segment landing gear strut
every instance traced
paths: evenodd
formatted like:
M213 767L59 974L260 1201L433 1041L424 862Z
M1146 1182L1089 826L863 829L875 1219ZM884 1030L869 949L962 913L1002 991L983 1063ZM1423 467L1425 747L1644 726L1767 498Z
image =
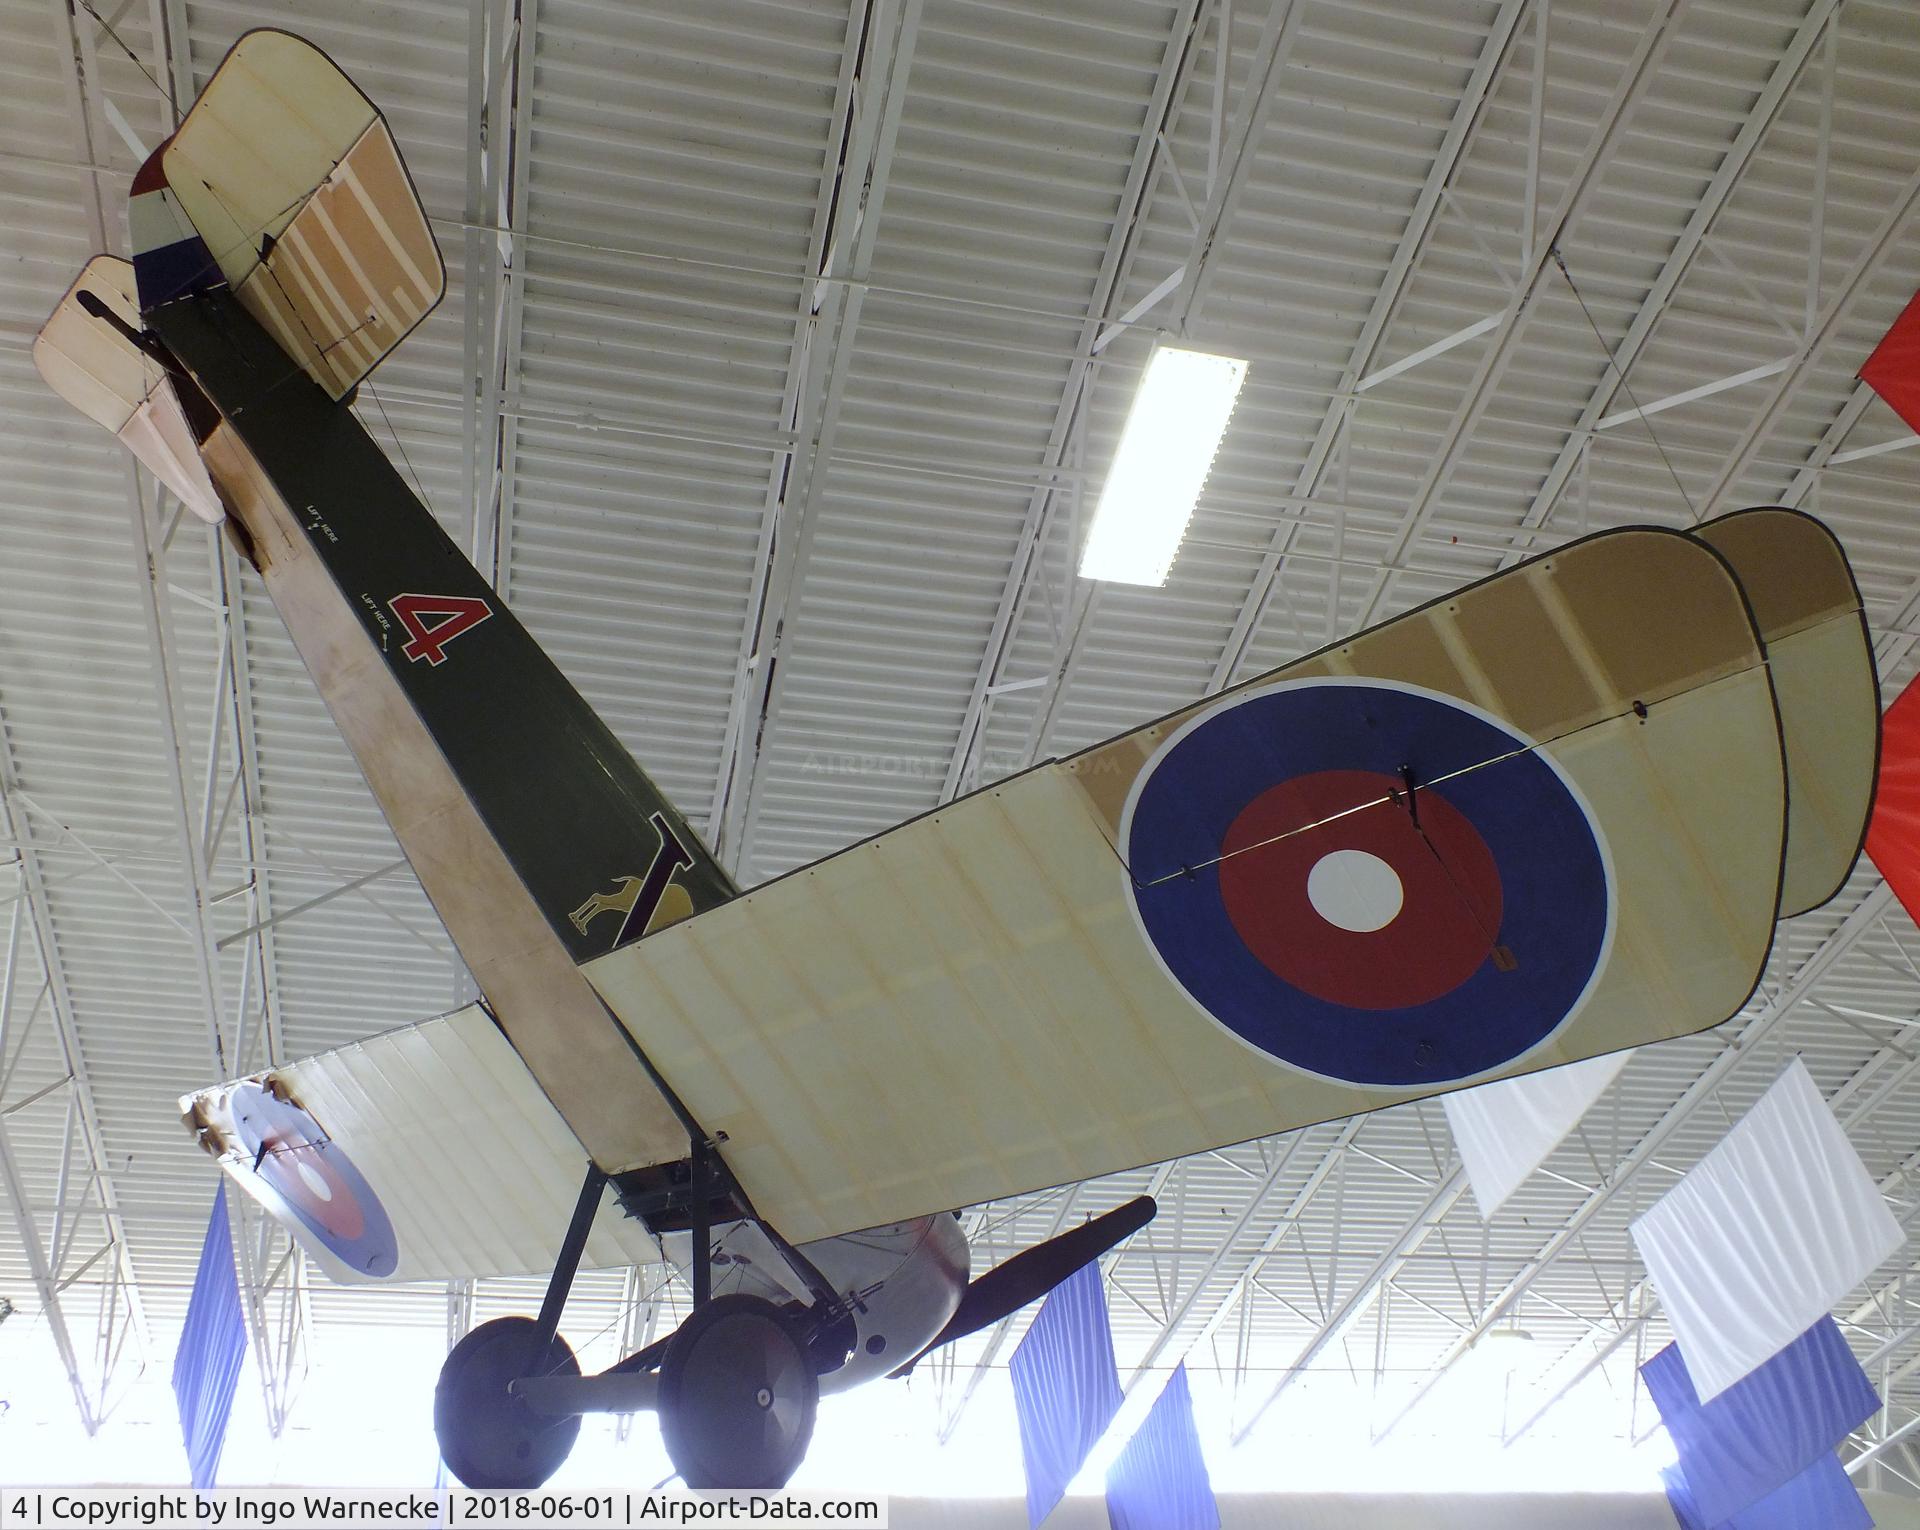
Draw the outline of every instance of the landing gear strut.
M668 1455L690 1488L776 1488L784 1486L807 1453L817 1411L819 1369L845 1357L821 1358L845 1325L843 1305L810 1262L763 1222L753 1218L815 1298L812 1307L784 1309L752 1294L712 1295L711 1212L717 1183L743 1207L746 1199L708 1142L696 1136L688 1167L694 1311L672 1335L595 1376L582 1376L571 1350L556 1329L607 1181L596 1167L587 1175L538 1318L514 1317L492 1321L470 1332L448 1355L436 1389L435 1426L442 1457L463 1485L488 1489L530 1489L546 1482L572 1449L584 1413L658 1410Z

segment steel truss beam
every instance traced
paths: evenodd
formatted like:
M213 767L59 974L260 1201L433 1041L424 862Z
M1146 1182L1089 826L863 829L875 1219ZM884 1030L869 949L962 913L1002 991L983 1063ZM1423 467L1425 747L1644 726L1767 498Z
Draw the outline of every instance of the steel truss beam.
M537 0L486 0L471 7L469 18L467 212L462 234L466 302L464 342L468 373L462 391L463 491L470 523L469 554L503 598L510 598L511 540L517 467L518 415L504 404L517 394L525 296L527 244L519 237L526 225L530 178L531 96L538 25Z
M1239 1270L1181 1352L1188 1356L1210 1341L1227 1317L1251 1298L1262 1270L1325 1187L1346 1151L1353 1146L1366 1118L1357 1116L1342 1124L1332 1144L1323 1152L1257 1250L1241 1262ZM1278 1190L1294 1157L1307 1140L1308 1131L1290 1134L1278 1158L1216 1254L1199 1271L1127 1379L1125 1390L1131 1395L1195 1311L1243 1233L1256 1222L1265 1205Z
M1440 1225L1468 1189L1464 1171L1456 1168L1434 1187L1405 1228L1388 1248L1378 1255L1361 1278L1284 1371L1275 1386L1234 1431L1235 1444L1241 1443L1296 1377L1308 1371L1325 1351L1342 1342L1390 1287L1410 1257Z
M1349 361L1329 401L1293 487L1295 497L1310 498L1316 496L1337 442L1348 422L1351 400L1365 375L1375 367L1379 344L1409 285L1418 260L1439 220L1443 195L1467 151L1484 110L1498 84L1526 8L1526 0L1509 0L1495 19L1417 200L1404 234L1360 332ZM1212 673L1208 689L1217 690L1231 683L1243 660L1300 523L1290 522L1275 531ZM1543 5L1535 23L1543 36L1548 14Z
M1866 242L1850 270L1820 310L1818 320L1791 367L1782 374L1765 406L1756 414L1715 475L1698 508L1699 517L1710 516L1740 482L1800 386L1817 369L1852 296L1873 277L1906 228L1920 198L1920 173L1918 169L1906 182L1878 227ZM1851 397L1842 412L1853 405Z
M1603 427L1624 378L1643 352L1661 315L1665 312L1736 185L1789 95L1816 43L1832 21L1840 0L1814 0L1708 185L1626 332L1520 524L1528 530L1545 524L1576 471L1595 431Z
M793 437L791 452L775 462L763 519L753 616L744 634L710 835L729 867L742 876L752 875L758 786L766 741L776 727L783 699L781 650L791 625L790 609L803 580L817 525L817 507L827 481L849 374L919 31L924 0L873 0L853 6L834 137L840 153L828 156L814 222L811 279L804 288L785 389Z
M1107 314L1125 288L1137 254L1142 215L1150 203L1163 162L1168 173L1175 173L1165 142L1183 107L1207 17L1203 0L1184 0L1176 14L1089 305L1043 459L1043 480L1032 495L983 658L969 695L956 747L942 786L941 800L946 802L977 783L992 697L1008 687L1003 671L1035 581L1049 579L1044 557L1063 496L1070 492L1078 509L1081 483L1046 482L1047 475L1061 471L1078 449L1094 358L1124 325L1137 322L1191 265L1183 265L1146 300L1115 322ZM1214 4L1216 87L1222 81L1230 52L1230 0ZM1071 561L1076 549L1068 547L1068 588L1060 597L1061 608L1071 605ZM1214 142L1218 144L1223 92L1216 88Z
M1407 227L1295 483L1290 503L1313 500L1346 427L1355 387L1374 360L1378 344L1437 221L1443 193L1463 157L1508 55L1526 7L1526 0L1507 0L1491 27L1467 87L1432 164ZM1229 179L1242 188L1258 141L1257 126L1272 108L1268 97L1281 74L1285 47L1292 35L1279 6L1256 52L1255 69L1230 140L1234 147ZM1100 592L1097 587L1078 594L1067 630L1057 635L1055 659L1024 757L1028 762L1044 753L1091 627ZM1244 656L1300 521L1290 516L1274 533L1212 676L1209 692L1229 683ZM1183 325L1195 325L1215 258L1239 193L1231 184L1217 181L1182 270Z
M229 767L245 865L253 869L266 859L255 804L258 792L243 632L236 618L239 595L237 569L217 532L211 541L209 575L222 599L212 612L218 658L203 785L192 781L189 740L195 735L176 661L177 626L167 568L168 539L157 534L156 513L165 506L149 481L128 460L126 467L133 554L159 714L165 779L189 905L187 939L206 1030L208 1065L217 1080L255 1072L283 1061L264 873L248 868L232 888L216 888L214 880L229 815L217 811L222 766ZM307 1363L308 1310L304 1260L289 1235L245 1197L229 1197L228 1204L239 1285L272 1435L282 1432ZM248 932L241 943L236 1002L229 1008L220 938L213 918L217 892L220 906L238 909Z
M256 816L257 779L243 632L235 617L238 601L237 565L216 539L208 572L215 599L200 602L215 616L216 684L208 715L204 781L193 780L188 740L196 736L173 656L175 628L165 562L185 513L179 506L163 521L164 500L139 469L127 460L124 465L134 564L157 698L170 817L189 903L184 929L194 981L202 1003L210 1066L219 1078L279 1060L277 999L262 865L265 853ZM289 1237L241 1197L227 1202L240 1287L273 1434L284 1428L292 1388L304 1372L307 1317L303 1263ZM115 117L95 89L99 76L94 29L56 0L53 8L72 50L62 49L77 139L90 163L96 156L94 108ZM156 78L168 80L175 110L191 84L184 11L177 0L151 0ZM240 959L238 1002L228 1023L222 991L222 965L212 908L237 900L252 931ZM236 887L216 889L211 874L237 808L244 870ZM107 218L99 182L88 176L85 202L101 248L111 247L119 220ZM122 121L115 122L132 148L144 150ZM221 767L230 748L233 763L223 792Z
M82 1425L92 1435L111 1412L123 1385L144 1370L151 1341L61 956L34 830L17 797L18 777L12 736L0 717L0 819L15 876L0 994L0 1176L46 1324L70 1384ZM90 167L97 160L84 80L98 70L89 32L77 28L63 4L50 5L77 160ZM17 1152L9 1119L57 1102L64 1103L59 1162L47 1224L31 1199L27 1168ZM66 1304L76 1285L95 1271L98 1300L95 1342L83 1365ZM10 1090L28 1058L32 1034L42 1014L50 1012L57 1034L58 1073L50 1082L30 1073ZM41 977L39 989L23 1018L19 1004L25 919ZM87 174L85 204L96 247L105 247L106 229L96 176ZM81 1257L81 1234L96 1224L104 1230L105 1244Z
M1627 1291L1614 1315L1618 1326L1606 1333L1596 1324L1595 1334L1601 1341L1598 1348L1516 1428L1504 1436L1504 1443L1511 1446L1528 1433L1630 1340L1638 1340L1647 1323L1658 1313L1658 1298L1650 1277L1643 1274ZM1912 1060L1888 1047L1869 1059L1828 1103L1848 1128L1857 1125L1895 1091L1885 1086L1856 1110L1845 1109L1853 1093L1877 1072L1898 1059L1904 1064L1893 1083L1905 1082L1915 1069ZM1898 1288L1903 1289L1912 1272L1904 1270L1839 1321L1843 1329L1858 1329L1883 1310L1886 1298ZM1889 1361L1893 1352L1920 1332L1920 1325L1915 1325L1881 1343L1862 1362L1868 1368ZM1919 1154L1878 1184L1883 1194L1891 1194L1909 1182L1920 1163ZM1891 1384L1911 1371L1911 1363L1900 1371L1882 1375L1882 1396L1890 1395Z
M1389 565L1402 557L1442 497L1511 360L1514 344L1532 313L1560 239L1582 213L1589 198L1602 179L1610 151L1632 119L1690 9L1691 0L1668 0L1642 34L1596 129L1583 149L1559 204L1530 246L1522 275L1444 433L1440 447L1386 547L1382 562ZM1374 621L1391 583L1390 574L1384 567L1376 576L1359 624L1362 629Z
M83 1427L91 1436L109 1416L125 1387L145 1369L152 1343L102 1133L29 823L12 798L16 775L10 734L0 719L0 822L16 849L10 861L19 895L10 908L0 985L0 1178L50 1337L67 1375ZM42 1114L64 1106L57 1173L48 1212L37 1209L9 1121L37 1108ZM93 1344L83 1360L67 1305L75 1286L90 1276L97 1301ZM41 1015L53 1016L59 1070L50 1080L27 1061ZM35 976L39 981L32 1001L21 1001ZM30 944L34 974L24 983Z
M817 349L828 332L821 323L830 289L844 284L838 250L828 241L845 218L856 216L858 204L847 173L857 156L869 155L871 99L866 89L865 60L870 28L878 18L869 0L851 0L821 181L817 192L806 265L810 278L802 283L787 357L779 418L784 428L771 465L762 508L746 622L736 660L721 758L709 820L709 839L732 871L740 875L742 863L736 838L729 838L730 809L746 747L746 731L753 706L764 706L762 646L773 635L768 620L777 544L799 460L803 428L810 428L819 408L819 394L808 386ZM778 594L782 610L788 594ZM756 733L763 724L753 716Z

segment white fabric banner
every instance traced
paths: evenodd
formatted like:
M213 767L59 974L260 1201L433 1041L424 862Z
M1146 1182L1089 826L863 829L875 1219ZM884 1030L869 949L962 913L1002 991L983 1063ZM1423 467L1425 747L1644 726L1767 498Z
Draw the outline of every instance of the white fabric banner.
M1529 1175L1538 1168L1604 1092L1632 1054L1625 1051L1450 1093L1441 1100L1483 1220L1491 1217Z
M1631 1228L1703 1403L1784 1348L1833 1307L1901 1245L1905 1238L1867 1170L1801 1061L1797 1060L1713 1150Z

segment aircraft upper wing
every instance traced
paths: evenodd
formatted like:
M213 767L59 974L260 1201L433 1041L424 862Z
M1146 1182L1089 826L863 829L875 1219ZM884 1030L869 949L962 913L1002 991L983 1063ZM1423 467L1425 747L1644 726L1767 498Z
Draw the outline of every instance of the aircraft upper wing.
M235 1183L284 1224L321 1268L340 1281L433 1281L549 1271L581 1186L587 1160L577 1140L493 1020L476 1005L254 1077L205 1089L180 1101L189 1125ZM582 1259L589 1268L658 1262L660 1250L639 1223L613 1213L597 1218Z
M762 1213L797 1242L1159 1161L1504 1075L1687 1034L1730 1018L1750 996L1769 951L1789 854L1786 730L1829 728L1845 763L1820 780L1828 808L1797 817L1803 899L1851 866L1871 794L1872 662L1844 561L1793 556L1797 538L1832 540L1815 522L1783 514L1726 536L1730 557L1687 534L1637 527L1576 542L1241 688L1078 756L1034 769L587 964L587 974L707 1129L727 1133L727 1159ZM1780 630L1826 635L1768 657L1755 607ZM1784 725L1775 678L1794 709Z

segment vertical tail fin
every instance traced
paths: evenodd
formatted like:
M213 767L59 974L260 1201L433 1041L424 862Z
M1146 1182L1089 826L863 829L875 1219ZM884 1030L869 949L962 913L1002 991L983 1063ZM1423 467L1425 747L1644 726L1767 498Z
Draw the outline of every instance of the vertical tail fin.
M167 180L165 158L173 140L169 139L152 152L136 175L129 196L129 226L139 307L142 312L226 283L219 266Z

